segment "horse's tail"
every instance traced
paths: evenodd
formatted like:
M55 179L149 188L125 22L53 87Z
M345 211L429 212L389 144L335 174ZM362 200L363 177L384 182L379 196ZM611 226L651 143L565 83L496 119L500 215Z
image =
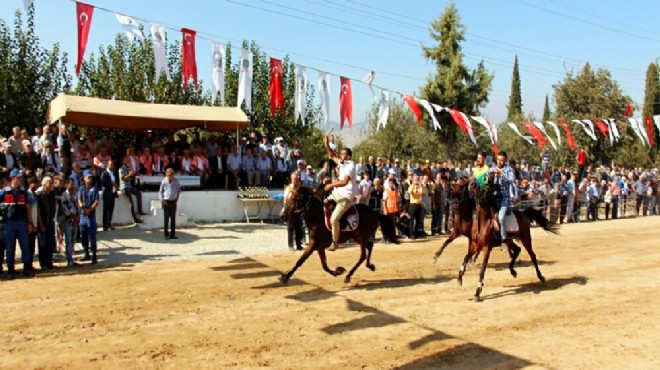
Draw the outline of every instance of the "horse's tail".
M551 224L547 218L538 210L532 207L527 207L523 212L525 216L529 219L534 221L546 231L555 234L559 235L559 225Z
M390 217L387 216L380 213L377 213L378 220L384 237L387 240L391 243L400 244L399 238L396 232L395 226Z

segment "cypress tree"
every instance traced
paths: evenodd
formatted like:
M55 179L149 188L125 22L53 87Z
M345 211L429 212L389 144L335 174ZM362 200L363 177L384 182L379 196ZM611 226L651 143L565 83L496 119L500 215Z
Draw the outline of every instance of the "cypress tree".
M517 54L514 60L511 88L511 92L508 105L508 110L507 121L517 121L521 119L523 115L522 108L521 85Z

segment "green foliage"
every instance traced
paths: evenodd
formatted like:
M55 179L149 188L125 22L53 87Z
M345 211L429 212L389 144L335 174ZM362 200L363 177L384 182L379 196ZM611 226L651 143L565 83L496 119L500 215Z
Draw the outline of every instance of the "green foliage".
M426 100L455 108L469 115L479 114L479 107L484 107L488 102L488 95L493 77L485 68L482 61L475 70L469 70L464 64L460 44L465 38L465 26L460 23L460 16L454 2L448 4L441 16L432 22L430 29L430 37L438 43L431 47L423 47L423 54L427 60L432 61L436 66L436 71L428 77L427 81L421 89L421 96ZM468 136L463 133L446 113L436 115L442 127L436 134L441 144L437 147L438 152L444 151L444 158L465 158L474 156L475 149Z
M660 84L659 67L657 63L651 63L647 69L646 78L645 96L643 110L643 116L652 116L660 113Z
M514 61L511 84L511 93L509 98L507 120L511 122L519 122L523 116L522 106L521 87L521 83L519 71L519 67L517 55L516 54Z
M542 123L544 124L551 119L551 114L549 104L549 99L547 94L546 93L544 108L542 118Z
M66 70L67 57L66 53L61 53L59 44L54 44L50 50L41 46L39 39L35 34L34 15L34 8L32 5L26 16L27 24L23 25L23 16L17 10L12 31L4 20L0 20L0 132L6 133L11 131L12 126L19 126L27 129L31 132L34 127L45 124L48 104L57 94L70 88L71 79Z

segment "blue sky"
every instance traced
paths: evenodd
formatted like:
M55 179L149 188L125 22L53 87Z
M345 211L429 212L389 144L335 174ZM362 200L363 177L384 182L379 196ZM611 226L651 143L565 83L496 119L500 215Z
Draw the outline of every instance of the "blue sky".
M268 55L279 57L289 54L294 62L360 80L370 69L376 71L375 84L391 90L415 94L434 67L422 57L420 44L429 44L428 25L442 13L447 1L419 0L412 1L374 0L187 0L183 1L149 0L88 0L90 4L168 25L195 29L203 36L222 42L232 41L235 46L243 39L255 40ZM660 55L660 33L653 32L660 12L660 2L636 0L622 1L517 0L478 1L456 1L467 34L463 47L466 63L473 68L482 58L487 68L495 73L489 104L482 114L497 123L505 119L514 55L519 56L524 111L540 117L546 93L552 98L552 85L562 80L567 70L579 70L586 61L597 67L607 67L625 92L641 107L643 100L646 68ZM44 46L59 42L70 55L71 71L76 57L76 33L75 4L69 0L35 0L37 32ZM120 27L113 15L97 9L94 14L87 52L98 50L99 45L112 43ZM354 123L362 120L373 99L366 85L354 83ZM197 60L200 79L210 81L210 41L197 39ZM14 12L23 8L23 0L3 0L0 4L0 18L9 23L13 22ZM331 88L331 119L338 120L338 77L332 77ZM168 37L180 39L180 33L168 29ZM308 70L308 78L315 83L318 74ZM445 106L451 102L434 102Z

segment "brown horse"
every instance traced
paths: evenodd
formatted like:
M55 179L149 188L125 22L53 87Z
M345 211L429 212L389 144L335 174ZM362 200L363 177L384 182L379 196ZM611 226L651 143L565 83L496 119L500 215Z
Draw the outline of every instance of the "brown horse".
M449 186L448 197L453 204L448 211L453 213L453 223L450 235L436 252L434 256L434 264L446 247L458 237L463 236L468 237L468 249L472 241L472 230L473 216L475 205L474 199L469 195L467 182L461 181L462 182L454 183Z
M290 198L286 199L281 213L281 219L286 220L296 217L302 217L309 230L310 242L292 269L281 275L279 279L282 283L287 283L296 270L301 267L312 253L317 252L319 256L324 270L333 276L339 276L345 272L344 267L339 267L335 270L330 269L327 264L325 250L332 242L332 235L330 230L326 227L324 217L324 207L322 201L315 195L313 190L307 187L300 187L291 193ZM374 236L380 224L383 237L392 243L399 244L394 225L388 217L376 212L366 205L357 203L356 207L359 217L359 224L354 231L347 232L341 231L339 243L352 240L360 245L361 253L359 260L344 279L345 283L348 283L356 270L366 259L366 267L375 272L375 266L371 262Z
M475 301L479 301L486 269L492 248L497 246L493 219L496 217L492 205L492 192L488 192L487 198L476 201L476 217L472 226L473 238L467 254L464 259L459 271L458 282L461 286L466 266L471 257L483 250L483 261L480 272L478 285L474 297ZM521 211L517 209L512 210L518 223L518 232L509 235L504 242L507 246L511 260L509 264L509 269L512 276L517 278L517 273L514 267L516 261L522 249L513 241L516 239L521 242L529 255L534 266L539 280L545 283L545 279L540 271L536 256L533 250L530 229L530 220L534 221L546 231L551 233L558 234L558 226L550 224L540 211L530 207Z

